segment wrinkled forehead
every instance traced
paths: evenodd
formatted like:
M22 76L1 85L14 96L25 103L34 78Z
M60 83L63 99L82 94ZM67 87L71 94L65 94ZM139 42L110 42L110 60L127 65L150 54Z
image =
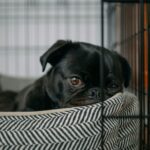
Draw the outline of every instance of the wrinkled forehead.
M116 66L115 60L115 56L112 55L108 50L104 49L102 49L99 47L91 45L81 44L79 46L73 47L71 48L65 57L63 64L63 65L66 64L66 68L67 67L71 70L78 72L83 71L87 72L89 75L89 73L99 75L101 66L101 60L103 56L104 62L104 69L105 73L112 71ZM103 50L103 54L105 55L102 55L102 50Z
M111 51L107 50L107 49L96 46L89 44L80 44L80 46L79 47L75 49L73 47L70 51L70 54L68 56L68 60L72 61L75 60L75 61L78 60L77 63L81 63L82 61L83 65L85 62L88 67L97 66L98 68L99 69L101 65L102 56L103 58L105 67L108 67L108 69L115 69L113 68L117 66L115 66L118 62L118 60L117 55L113 55L115 54Z
M94 47L90 46L89 47L84 45L83 46L81 45L79 46L74 48L74 47L70 49L68 53L65 58L65 60L66 60L68 64L72 65L73 64L77 66L84 67L82 66L86 67L85 66L91 67L92 66L96 66L98 67L100 60L100 51Z

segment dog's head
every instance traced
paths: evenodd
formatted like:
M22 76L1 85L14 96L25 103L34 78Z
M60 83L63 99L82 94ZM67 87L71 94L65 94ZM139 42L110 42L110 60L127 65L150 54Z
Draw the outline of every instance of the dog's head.
M101 85L103 85L104 100L112 96L118 92L123 92L123 87L127 87L129 85L130 75L130 67L127 61L121 56L115 52L102 48L98 46L87 43L81 42L72 42L70 41L58 40L52 47L48 49L48 51L41 56L40 60L44 71L47 63L51 63L52 67L48 72L45 80L46 92L57 108L64 107L68 107L85 105L95 103L101 101ZM103 73L101 73L101 60L103 56ZM103 78L103 83L101 81Z

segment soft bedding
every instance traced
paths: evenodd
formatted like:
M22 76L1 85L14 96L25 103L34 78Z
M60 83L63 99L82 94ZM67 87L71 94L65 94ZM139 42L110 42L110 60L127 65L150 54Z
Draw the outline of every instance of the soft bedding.
M130 93L126 92L124 93L119 93L112 97L102 103L100 102L96 104L86 106L54 110L35 112L0 112L0 149L3 150L12 150L10 149L19 150L79 150L98 150L102 149L102 144L104 150L138 150L139 136L139 120L135 117L129 118L132 116L137 116L139 113L139 109L137 97Z

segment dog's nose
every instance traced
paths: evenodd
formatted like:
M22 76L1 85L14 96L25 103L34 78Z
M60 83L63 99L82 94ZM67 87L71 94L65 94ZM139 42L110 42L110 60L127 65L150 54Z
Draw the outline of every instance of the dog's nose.
M94 88L90 89L88 93L89 93L89 98L96 99L100 99L101 97L101 92L99 88Z

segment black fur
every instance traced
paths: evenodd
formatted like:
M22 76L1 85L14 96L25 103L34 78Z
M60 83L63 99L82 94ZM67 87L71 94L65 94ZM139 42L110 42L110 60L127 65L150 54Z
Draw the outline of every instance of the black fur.
M13 111L32 111L52 109L85 105L92 104L101 101L101 84L100 77L101 79L100 64L103 50L104 66L103 82L104 84L104 100L112 96L118 92L123 92L123 83L126 88L129 85L131 70L129 65L125 58L124 58L115 52L100 47L96 45L91 44L82 42L76 42L61 40L59 40L40 57L40 61L44 72L47 63L51 63L52 67L46 74L35 82L24 89L15 97L15 103Z

